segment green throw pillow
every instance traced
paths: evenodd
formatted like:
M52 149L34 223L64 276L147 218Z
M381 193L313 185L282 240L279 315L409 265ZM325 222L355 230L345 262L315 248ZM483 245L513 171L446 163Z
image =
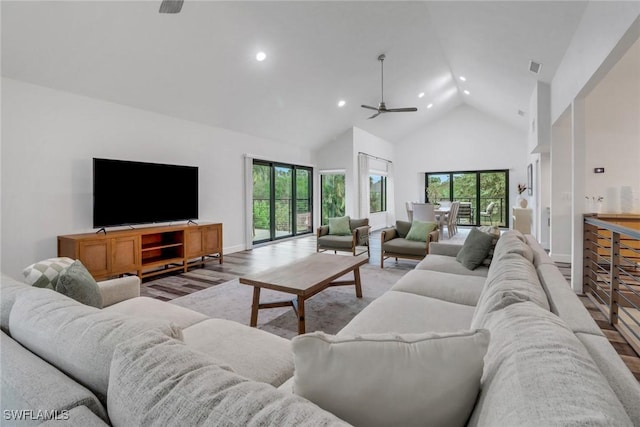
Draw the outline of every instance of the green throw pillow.
M407 241L408 240L426 242L427 236L428 234L436 229L437 225L435 222L427 222L416 220L414 220L409 231L406 236Z
M493 235L480 231L473 227L467 237L462 248L458 253L456 260L469 270L473 270L479 266L487 256L492 246L494 237Z
M329 235L351 235L350 222L350 216L342 216L344 217L328 218L329 224Z
M86 305L92 306L98 308L103 308L103 301L99 286L93 277L80 261L78 259L59 276L56 287L56 291Z

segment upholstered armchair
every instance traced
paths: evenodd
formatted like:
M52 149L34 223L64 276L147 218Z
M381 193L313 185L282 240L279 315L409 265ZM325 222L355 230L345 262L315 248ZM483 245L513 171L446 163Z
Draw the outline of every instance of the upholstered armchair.
M410 232L412 227L412 222L402 221L396 221L396 227L383 229L381 233L381 257L380 266L384 269L384 261L388 258L393 257L397 260L399 258L422 260L428 253L429 243L439 241L439 230L436 223L435 229L429 232L425 232L424 239L416 240L406 239ZM415 238L415 236L408 237Z
M370 227L368 218L362 219L351 219L347 217L348 221L348 229L346 228L340 232L332 233L330 220L330 225L320 226L317 230L317 252L329 250L336 252L341 251L351 252L355 256L366 252L368 256L370 255L369 246L369 235ZM357 248L366 246L366 250L357 252Z

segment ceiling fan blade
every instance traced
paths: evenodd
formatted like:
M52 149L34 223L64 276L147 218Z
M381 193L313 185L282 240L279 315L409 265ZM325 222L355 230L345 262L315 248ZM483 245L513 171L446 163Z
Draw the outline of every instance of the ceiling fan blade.
M377 117L377 116L381 114L381 112L377 112L377 113L369 117L368 118L368 119L372 119Z
M388 109L385 111L390 112L416 112L417 110L418 109L414 107L410 107L408 108L400 108Z
M163 0L160 6L159 13L168 13L173 14L178 13L182 10L183 0Z
M376 107L374 107L366 105L361 105L362 108L365 108L378 111L378 108Z

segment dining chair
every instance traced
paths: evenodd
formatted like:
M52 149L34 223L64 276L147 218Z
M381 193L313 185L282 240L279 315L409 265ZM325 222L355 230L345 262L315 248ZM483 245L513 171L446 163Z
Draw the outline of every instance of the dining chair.
M411 222L413 221L413 202L405 202L405 209L406 207L408 221Z
M449 213L446 218L448 237L450 238L457 233L457 219L459 210L460 202L454 201L456 202L452 202Z
M434 210L434 205L430 203L413 203L413 220L425 221L430 222L437 222Z
M480 212L481 220L482 223L482 218L488 218L491 224L493 224L492 220L493 212L495 208L495 202L490 202L487 206L485 211Z

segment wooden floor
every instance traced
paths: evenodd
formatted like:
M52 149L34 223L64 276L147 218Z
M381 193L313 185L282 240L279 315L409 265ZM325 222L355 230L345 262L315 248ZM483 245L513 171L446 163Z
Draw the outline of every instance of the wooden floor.
M165 300L171 299L245 275L260 272L279 265L285 265L308 255L316 251L316 241L315 236L306 236L256 248L248 251L243 251L225 255L223 265L215 262L207 264L206 269L212 272L212 277L201 278L195 278L195 283L179 284L167 283L157 285L161 290L154 289L153 281L145 281L142 291L145 295ZM617 352L636 378L640 381L640 357L618 332L611 326L593 303L586 296L580 296L580 299ZM380 233L374 233L371 237L371 250L370 264L379 265L380 259ZM558 263L558 267L570 283L571 269L569 264ZM406 265L408 271L416 265L418 261L404 260L398 260L400 264ZM395 262L390 259L386 262Z

